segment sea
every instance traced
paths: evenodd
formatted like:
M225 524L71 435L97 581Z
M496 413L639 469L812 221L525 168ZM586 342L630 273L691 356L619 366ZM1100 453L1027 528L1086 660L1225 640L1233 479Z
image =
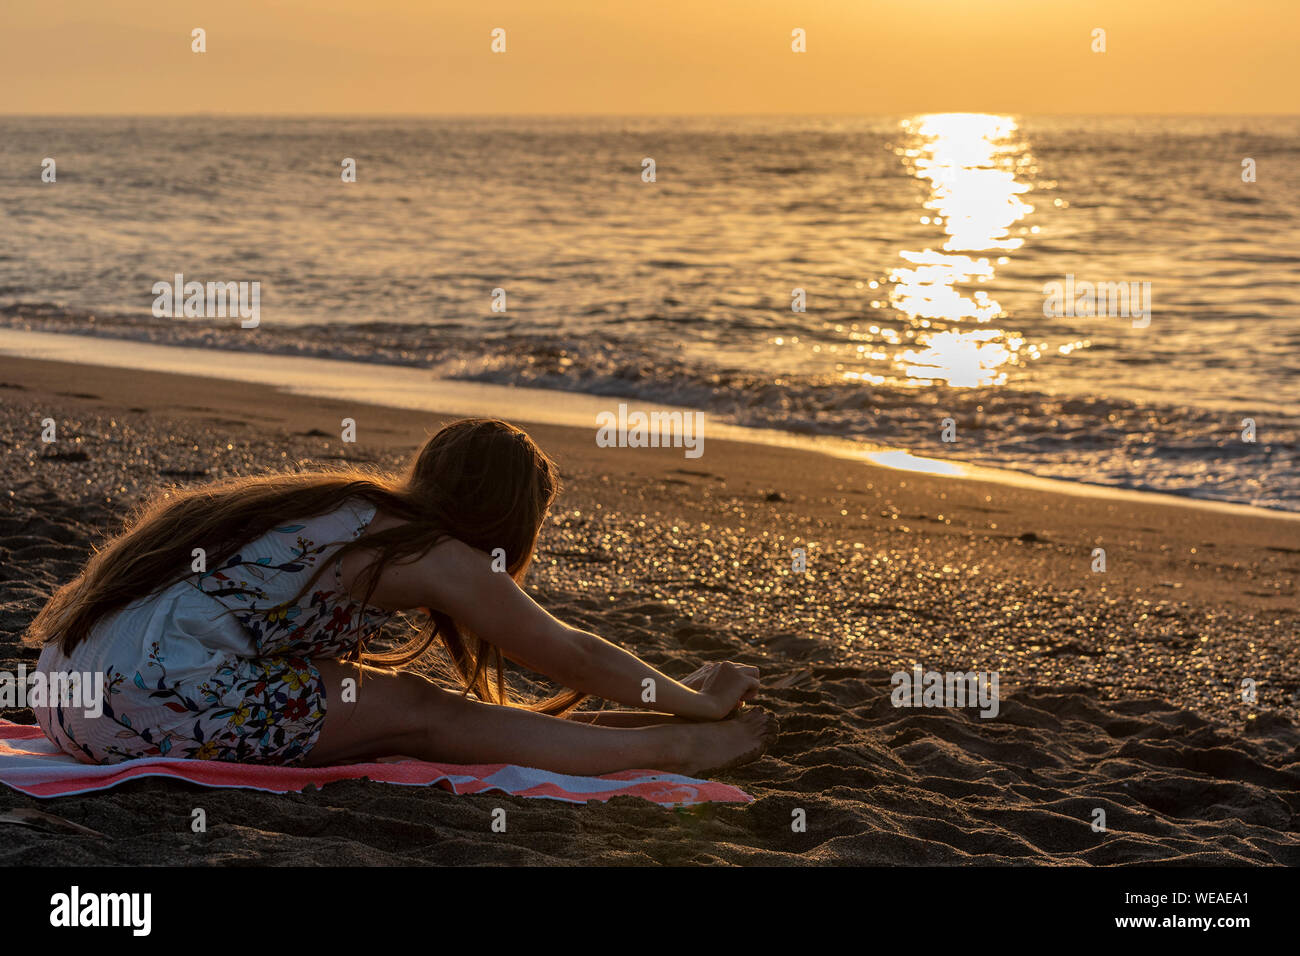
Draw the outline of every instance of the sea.
M242 352L349 360L424 370L434 379L516 386L694 408L725 424L836 438L1053 478L1300 512L1300 116L1026 116L956 113L907 116L581 117L0 117L0 327ZM236 316L159 314L157 288L183 281L258 283L260 319L250 329Z

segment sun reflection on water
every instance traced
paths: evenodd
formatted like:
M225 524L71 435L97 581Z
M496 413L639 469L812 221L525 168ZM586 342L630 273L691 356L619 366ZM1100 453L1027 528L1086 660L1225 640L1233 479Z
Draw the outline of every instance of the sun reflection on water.
M1038 346L1028 346L1021 334L988 324L1007 315L999 303L984 290L970 288L993 279L997 265L1007 261L1006 254L1022 248L1025 233L1038 231L1016 226L1035 210L1022 198L1032 187L1017 177L1038 172L1034 160L1011 117L986 114L957 113L924 115L901 123L906 141L895 150L911 174L928 183L931 192L922 207L930 213L919 217L920 224L940 226L943 236L941 249L899 250L902 263L891 274L890 304L906 317L914 332L911 345L892 354L893 367L919 385L945 383L958 388L1005 384L1008 368L1038 357ZM974 322L981 327L965 330L961 324Z

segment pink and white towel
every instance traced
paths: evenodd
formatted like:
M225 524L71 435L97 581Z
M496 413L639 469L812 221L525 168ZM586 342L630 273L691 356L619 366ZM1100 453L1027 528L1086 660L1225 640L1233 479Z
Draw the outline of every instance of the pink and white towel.
M86 765L60 750L36 725L21 725L0 719L0 782L35 798L67 796L107 789L129 779L144 777L170 777L213 788L240 788L277 793L294 792L340 780L368 778L372 781L411 786L437 785L457 795L496 791L518 796L552 799L575 803L606 801L615 796L636 796L666 806L687 806L708 802L750 803L753 798L736 787L689 777L646 770L632 770L595 777L572 776L509 764L455 765L409 760L324 767L296 768L170 758L144 758L111 765Z

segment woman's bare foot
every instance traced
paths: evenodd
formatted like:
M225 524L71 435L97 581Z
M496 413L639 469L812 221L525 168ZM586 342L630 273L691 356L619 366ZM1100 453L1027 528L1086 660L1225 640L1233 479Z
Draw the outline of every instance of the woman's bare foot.
M747 706L739 715L721 721L696 724L681 728L687 734L688 742L679 765L681 772L696 775L705 775L757 760L777 736L779 725L775 715L761 708Z

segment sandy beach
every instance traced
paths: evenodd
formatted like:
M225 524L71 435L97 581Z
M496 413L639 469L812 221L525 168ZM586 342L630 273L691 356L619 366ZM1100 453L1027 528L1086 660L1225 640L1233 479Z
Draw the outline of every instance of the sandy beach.
M103 840L6 826L0 856L3 864L970 864L1300 864L1296 576L1300 568L1300 523L1292 518L1214 510L1168 499L1126 500L897 471L797 450L711 440L697 460L676 449L598 448L591 429L539 426L528 430L562 467L565 486L545 530L529 588L552 613L626 646L674 677L718 658L756 664L768 686L759 700L781 718L781 738L762 760L719 776L754 795L754 804L673 811L628 798L587 806L354 782L287 797L141 781L88 797L43 802L0 789L0 810L36 806L103 833ZM0 362L0 470L7 504L0 513L0 670L36 661L17 639L37 610L136 501L161 485L348 459L394 469L440 420L425 413L289 396L259 386L202 378L8 358ZM975 710L895 708L890 675L917 666L936 671L998 671L1002 699L997 717L983 720ZM188 816L196 805L208 810L209 833L192 835ZM510 806L510 832L489 832L494 806ZM43 418L56 419L60 441L40 443ZM338 438L341 418L357 420L357 443ZM807 572L792 572L792 549L806 551ZM7 710L0 717L30 724L30 710ZM796 809L806 811L807 832L791 832ZM1256 682L1257 701L1242 700L1242 680ZM1106 572L1093 571L1095 548L1106 549ZM1091 828L1096 808L1106 811L1106 832Z

